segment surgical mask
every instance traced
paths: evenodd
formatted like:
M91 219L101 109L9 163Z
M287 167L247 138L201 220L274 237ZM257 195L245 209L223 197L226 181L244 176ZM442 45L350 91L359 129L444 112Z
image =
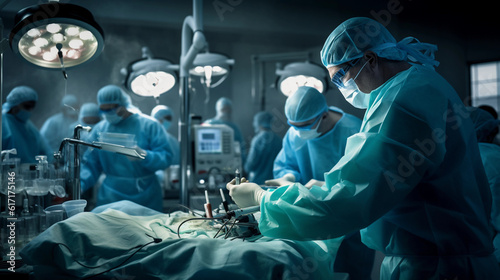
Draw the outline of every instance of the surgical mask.
M170 126L171 126L171 122L170 121L166 121L166 120L162 122L162 125L167 132Z
M31 112L26 110L22 109L16 114L15 113L15 117L22 122L27 122L30 118L32 113Z
M120 122L122 119L122 117L117 114L116 111L114 112L108 113L104 113L103 115L105 120L112 124L116 124Z
M334 82L338 87L347 102L348 102L355 107L361 109L365 109L368 107L369 99L370 94L366 94L360 91L355 81L368 62L367 60L354 78L351 78L345 83ZM342 68L340 71L344 72ZM332 82L335 77L332 78Z
M314 139L320 136L321 134L322 133L318 132L318 127L319 129L322 119L322 117L320 117L320 119L316 127L317 128L305 129L307 130L301 129L296 129L298 133L300 138L304 140L309 140Z

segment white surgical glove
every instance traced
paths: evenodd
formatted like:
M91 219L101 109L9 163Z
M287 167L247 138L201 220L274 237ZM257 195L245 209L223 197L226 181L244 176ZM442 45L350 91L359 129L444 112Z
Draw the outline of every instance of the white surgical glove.
M313 186L316 185L314 186L318 186L320 187L324 185L325 183L324 181L314 180L316 179L312 179L304 186L309 189Z
M134 146L136 147L133 147L139 155L143 156L145 158L147 155L147 151L143 149L138 146ZM127 156L127 158L131 161L137 161L142 159L130 156Z
M293 174L289 173L280 178L270 180L266 180L265 183L265 185L272 186L284 186L289 185L295 182L295 177Z
M235 185L235 178L227 184L226 187L229 192L229 194L234 201L240 208L244 208L254 206L259 206L265 193L265 191L258 185L254 183L250 183L244 178L242 178L240 185Z

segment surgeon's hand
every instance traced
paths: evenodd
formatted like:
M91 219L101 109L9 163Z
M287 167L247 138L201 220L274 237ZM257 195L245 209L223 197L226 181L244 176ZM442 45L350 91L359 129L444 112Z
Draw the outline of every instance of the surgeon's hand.
M265 185L272 186L284 186L289 185L295 182L295 177L294 175L289 173L280 178L269 180L267 180L265 181Z
M143 156L145 158L147 155L147 151L137 146L133 147L139 155ZM131 161L137 161L142 159L140 158L133 157L131 156L127 156L127 158Z
M229 192L229 194L234 201L240 208L244 208L254 206L259 206L264 195L265 191L258 185L254 183L250 183L244 178L242 177L240 185L235 185L235 179L231 180L226 186L226 187Z
M305 187L309 189L313 187L311 186L318 186L320 187L324 185L325 183L325 181L321 181L313 179L312 179L307 183L306 183Z

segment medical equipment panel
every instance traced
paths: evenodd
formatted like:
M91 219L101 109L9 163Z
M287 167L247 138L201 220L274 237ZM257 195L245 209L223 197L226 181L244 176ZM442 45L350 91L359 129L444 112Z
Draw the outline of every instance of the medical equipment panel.
M241 170L242 166L240 146L238 142L234 141L234 131L229 126L222 124L215 124L211 125L195 125L193 130L194 138L194 157L193 161L195 182L196 188L203 188L214 189L221 186L223 187L234 174L236 169Z

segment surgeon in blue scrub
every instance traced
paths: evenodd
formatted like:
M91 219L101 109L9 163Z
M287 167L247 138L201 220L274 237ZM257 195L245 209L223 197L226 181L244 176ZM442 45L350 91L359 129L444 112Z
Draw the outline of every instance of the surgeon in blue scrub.
M360 131L361 120L352 115L344 113L341 109L332 106L328 107L325 97L316 89L304 86L299 89L285 101L285 114L291 127L287 132L283 141L283 147L276 158L274 164L274 180L265 181L267 185L288 185L294 182L299 182L309 188L313 185L322 186L324 182L324 173L329 171L344 154L347 138ZM366 280L371 279L371 273L375 252L361 243L359 230L346 236L342 242L337 254L334 268L335 272L348 272L351 280Z
M93 128L96 124L102 120L98 105L94 103L88 102L90 103L84 103L80 108L79 116L77 121L69 125L69 131L71 136L73 135L75 126L80 125ZM86 131L80 131L80 139L85 140L89 133Z
M348 138L344 156L325 176L325 185L308 188L298 183L266 191L251 182L235 185L230 182L227 186L234 201L241 207L260 205L261 215L258 227L264 236L300 240L338 237L361 229L361 241L370 248L380 251L385 255L380 271L380 279L500 279L500 270L493 253L493 229L490 220L492 198L485 172L482 165L473 125L462 102L450 84L434 70L438 63L433 57L437 47L409 37L398 42L383 25L369 18L351 18L338 26L327 39L321 52L321 59L334 83L353 106L366 109L360 132Z
M246 159L246 145L243 138L241 131L238 125L232 121L232 114L233 108L232 101L226 97L222 97L217 100L216 105L216 116L205 121L204 120L204 124L224 124L232 128L234 132L234 140L240 144L240 148L242 157L242 162L244 166Z
M147 153L145 159L141 160L110 152L96 149L90 149L85 153L81 170L81 186L83 192L93 187L103 172L106 176L99 189L96 202L97 206L121 200L129 200L158 211L162 211L162 192L158 181L155 175L155 171L165 169L171 164L172 152L168 143L166 133L160 124L154 119L138 112L134 113L130 98L118 86L108 85L99 90L97 96L98 104L103 116L104 120L98 123L93 129L87 140L90 142L98 140L99 133L106 132L112 133L133 134L137 143L137 150Z
M173 118L173 113L171 109L167 106L163 105L158 105L153 108L151 113L151 117L155 118L164 128L167 135L168 141L173 154L171 164L174 165L180 165L180 146L179 142L176 137L175 137L168 132L169 127L170 128Z
M2 106L2 150L16 149L18 153L14 156L21 159L21 163L36 163L35 156L40 155L47 155L50 160L52 157L52 153L50 148L45 140L30 120L30 118L38 100L38 94L33 88L25 86L18 86L11 90L6 99L6 101Z
M299 89L287 99L285 105L285 114L291 127L287 132L283 140L283 147L275 159L273 172L276 179L266 181L266 185L288 185L294 182L298 182L309 187L314 184L320 186L324 184L324 173L329 171L344 154L347 138L360 131L361 120L353 115L347 114L337 107L328 107L324 96L317 90L311 87L304 86Z
M493 143L493 142L499 131L500 120L495 119L491 113L480 108L468 107L470 113L470 117L473 122L476 132L477 139L479 143L479 149L489 184L492 195L493 203L492 202L491 217L492 223L495 230L494 244L496 261L500 264L500 146Z
M75 95L68 94L63 97L60 103L60 112L51 116L45 121L40 130L40 134L44 137L52 150L53 151L58 151L60 146L63 139L67 137L72 137L73 134L72 131L68 132L66 128L73 123L78 120L78 106L79 108L78 100Z
M244 166L245 171L249 174L249 181L259 184L264 184L265 180L273 177L273 164L275 159L282 147L282 139L272 130L271 125L274 116L269 112L263 111L256 114L253 119L253 124L255 135L252 139L248 156Z

